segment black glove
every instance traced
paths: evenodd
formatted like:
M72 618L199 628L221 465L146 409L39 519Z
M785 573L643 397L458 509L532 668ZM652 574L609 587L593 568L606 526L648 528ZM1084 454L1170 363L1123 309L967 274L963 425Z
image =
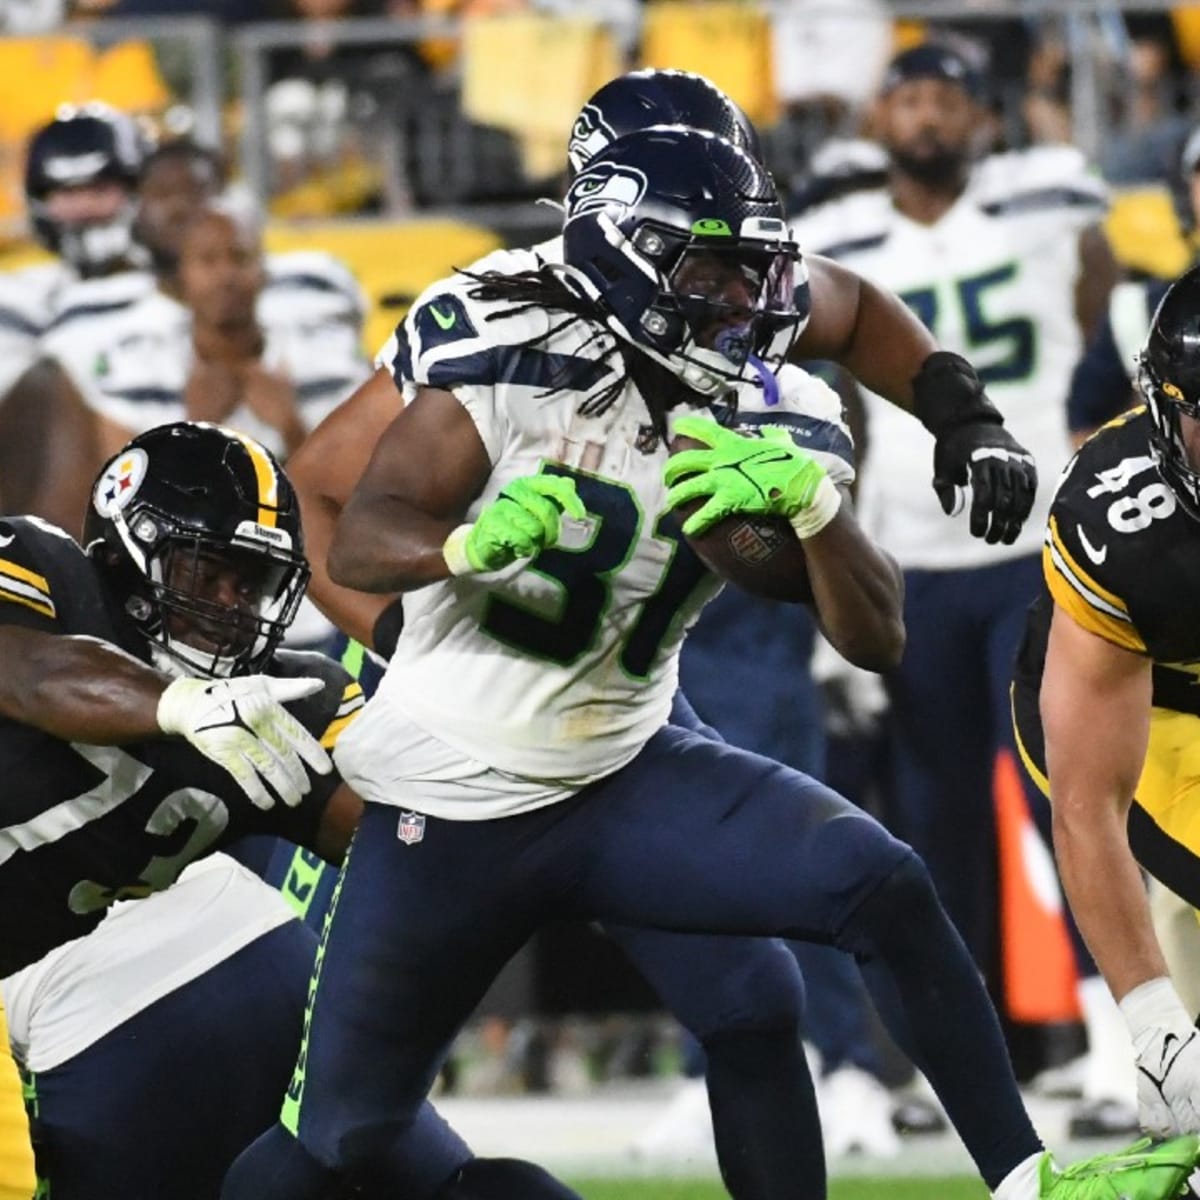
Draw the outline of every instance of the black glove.
M1001 414L987 398L975 369L961 355L939 350L927 357L913 382L915 414L935 438L933 487L945 512L951 516L961 508L960 488L971 487L970 532L990 544L1014 542L1031 510L1037 487L1037 472L1033 458L1004 428Z

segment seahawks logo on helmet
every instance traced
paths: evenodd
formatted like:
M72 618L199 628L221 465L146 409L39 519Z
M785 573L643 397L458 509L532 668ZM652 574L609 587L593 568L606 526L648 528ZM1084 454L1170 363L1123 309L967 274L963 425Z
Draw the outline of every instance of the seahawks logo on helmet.
M599 162L583 171L571 185L566 198L567 220L595 210L614 208L622 210L636 206L646 193L648 184L645 174L639 169L627 165ZM624 213L616 213L617 220Z
M595 157L617 138L615 132L605 120L597 105L586 104L575 120L568 144L567 155L571 167L577 171L581 170Z

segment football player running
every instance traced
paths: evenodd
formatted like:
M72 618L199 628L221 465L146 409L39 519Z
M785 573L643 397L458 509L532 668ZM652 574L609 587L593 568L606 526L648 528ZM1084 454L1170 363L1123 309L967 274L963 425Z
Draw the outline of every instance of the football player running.
M870 818L811 778L667 723L684 632L714 588L685 540L731 512L784 518L804 543L816 606L832 642L860 663L893 662L903 648L899 582L892 564L863 536L824 459L791 444L827 398L826 387L795 369L775 377L802 321L792 274L798 260L771 177L743 151L712 135L671 127L630 134L579 173L567 197L563 264L526 273L485 275L454 315L477 333L451 351L431 349L427 383L385 434L339 523L328 565L344 587L406 595L406 624L381 687L338 749L339 764L368 802L326 931L301 1055L280 1126L244 1154L226 1180L225 1200L322 1197L350 1170L385 1170L389 1148L416 1113L454 1036L503 962L542 922L559 917L608 919L703 933L786 935L826 941L859 955L894 988L902 1015L894 1029L921 1063L988 1184L1001 1199L1174 1196L1195 1161L1200 1139L1191 1136L1059 1170L1042 1147L1021 1104L993 1010L918 858ZM710 447L668 459L671 433L697 438ZM704 505L679 528L671 509L699 497ZM741 423L780 426L768 439L737 432ZM819 1195L823 1180L791 1182Z
M812 1082L799 1039L804 990L795 961L785 945L764 939L686 936L606 922L606 931L654 988L665 1005L702 1044L716 1153L723 1178L735 1200L768 1200L789 1195L796 1178L823 1179L825 1168ZM472 332L465 319L458 324L459 295L476 286L471 276L487 270L535 270L544 263L562 261L561 237L527 250L497 251L469 268L470 272L431 286L378 358L383 364L374 380L328 419L293 458L307 524L317 531L313 556L318 598L334 621L389 654L402 618L401 602L337 587L326 576L322 546L327 546L334 521L367 463L372 447L401 407L403 392L413 395L438 346L451 355ZM617 135L661 120L705 129L756 152L755 134L738 107L706 79L686 72L655 70L630 73L606 85L587 103L572 132L567 156L574 171ZM830 394L810 429L819 444L835 451L829 468L848 480L852 466L851 443L834 398ZM700 724L679 696L671 720L692 728ZM414 355L409 342L415 339L424 350Z
M1138 385L1146 404L1112 421L1082 446L1064 474L1049 513L1043 556L1045 588L1031 613L1014 680L1014 716L1027 767L1052 800L1054 844L1063 883L1076 920L1127 1022L1136 1054L1140 1119L1155 1134L1200 1130L1200 1040L1192 1018L1175 991L1153 930L1138 863L1195 908L1200 908L1200 801L1194 748L1200 721L1196 684L1200 645L1196 615L1200 593L1200 267L1193 267L1171 286L1157 309L1139 362Z
M803 1070L783 1023L788 1008L800 1005L794 969L781 949L738 947L726 940L704 947L694 939L673 939L656 932L609 929L677 1017L705 1044L717 1149L727 1185L739 1200L754 1200L802 1174L811 1177L820 1152L795 1136L796 1087L767 1082ZM936 353L936 342L902 304L827 259L810 259L796 284L808 292L810 318L797 341L795 357L827 357L844 363L905 409L914 408L937 437L936 475L952 494L958 484L973 481L980 533L1008 537L1028 511L1035 482L1033 467L981 393L966 362ZM452 341L462 330L439 328L451 313L436 300L474 285L463 275L430 288L398 333L378 354L376 375L327 419L288 462L304 508L314 574L312 596L334 622L386 657L404 618L401 603L339 587L328 578L325 561L333 526L386 426L398 412L415 363L406 330ZM566 146L568 174L576 172L617 136L655 124L681 124L717 133L759 157L758 135L735 104L703 77L680 71L651 70L628 73L607 83L583 106ZM562 260L561 238L555 237L528 249L499 251L465 269L471 275L490 269L519 271ZM379 669L368 659L363 680L369 681ZM747 1056L761 1065L749 1073ZM744 1087L748 1072L758 1088ZM751 1030L770 1031L751 1040Z

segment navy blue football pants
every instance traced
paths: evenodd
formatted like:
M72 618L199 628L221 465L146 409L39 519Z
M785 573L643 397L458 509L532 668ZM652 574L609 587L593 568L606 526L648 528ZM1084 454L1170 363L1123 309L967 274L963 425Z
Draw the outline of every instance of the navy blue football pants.
M906 652L900 667L886 678L892 707L894 782L889 827L913 846L927 864L942 901L982 970L995 979L998 959L996 822L992 788L995 755L1002 747L1016 755L1009 691L1028 608L1041 589L1041 556L1030 556L966 571L905 571ZM1027 779L1025 790L1031 813L1046 837L1049 827L1049 804ZM1096 969L1071 921L1077 963L1082 974L1094 974Z
M233 1167L222 1196L229 1200L302 1200L329 1195L329 1179L313 1175L310 1188L295 1187L299 1159L333 1173L378 1173L397 1152L459 1028L502 965L541 923L558 918L592 918L685 931L785 936L831 943L855 953L895 996L907 1028L894 1031L932 1082L990 1186L1040 1145L1019 1100L997 1023L970 958L939 905L920 860L875 821L816 782L776 763L668 726L626 767L567 801L524 815L483 822L428 821L422 842L407 846L397 838L398 810L369 803L343 872L313 990L308 1027L285 1110L297 1139L261 1138Z
M718 1160L726 1185L735 1200L766 1200L789 1195L796 1177L824 1180L824 1155L815 1097L799 1039L804 990L795 962L780 941L770 939L669 933L660 930L609 924L605 929L706 1053L697 1055L708 1086ZM309 853L281 842L274 846L246 846L239 846L269 882L278 887L304 920L318 930L331 897L336 876ZM676 695L670 721L720 741L718 733L704 726L680 693ZM827 950L834 960L844 957Z
M729 586L706 606L684 645L680 660L680 686L711 733L734 745L772 759L820 780L827 780L823 701L810 669L816 625L807 607L754 597ZM860 974L850 957L819 945L797 941L790 943L806 982L803 1036L818 1048L824 1074L849 1064L881 1077L883 1060ZM704 1069L703 1054L689 1055L689 1073L698 1074ZM676 707L671 723L694 729Z

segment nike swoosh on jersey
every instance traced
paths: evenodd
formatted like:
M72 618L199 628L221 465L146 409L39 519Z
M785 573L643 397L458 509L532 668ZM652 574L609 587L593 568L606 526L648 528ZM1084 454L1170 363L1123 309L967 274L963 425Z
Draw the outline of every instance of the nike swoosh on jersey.
M12 543L15 539L15 535L11 535L0 536L0 547L5 547Z
M453 327L457 320L457 313L452 310L447 314L443 314L436 306L430 305L430 311L436 323L443 331L447 331Z
M1082 526L1077 525L1077 533L1081 544L1087 556L1093 564L1098 566L1103 564L1107 557L1108 549L1107 545L1097 548L1087 538Z

